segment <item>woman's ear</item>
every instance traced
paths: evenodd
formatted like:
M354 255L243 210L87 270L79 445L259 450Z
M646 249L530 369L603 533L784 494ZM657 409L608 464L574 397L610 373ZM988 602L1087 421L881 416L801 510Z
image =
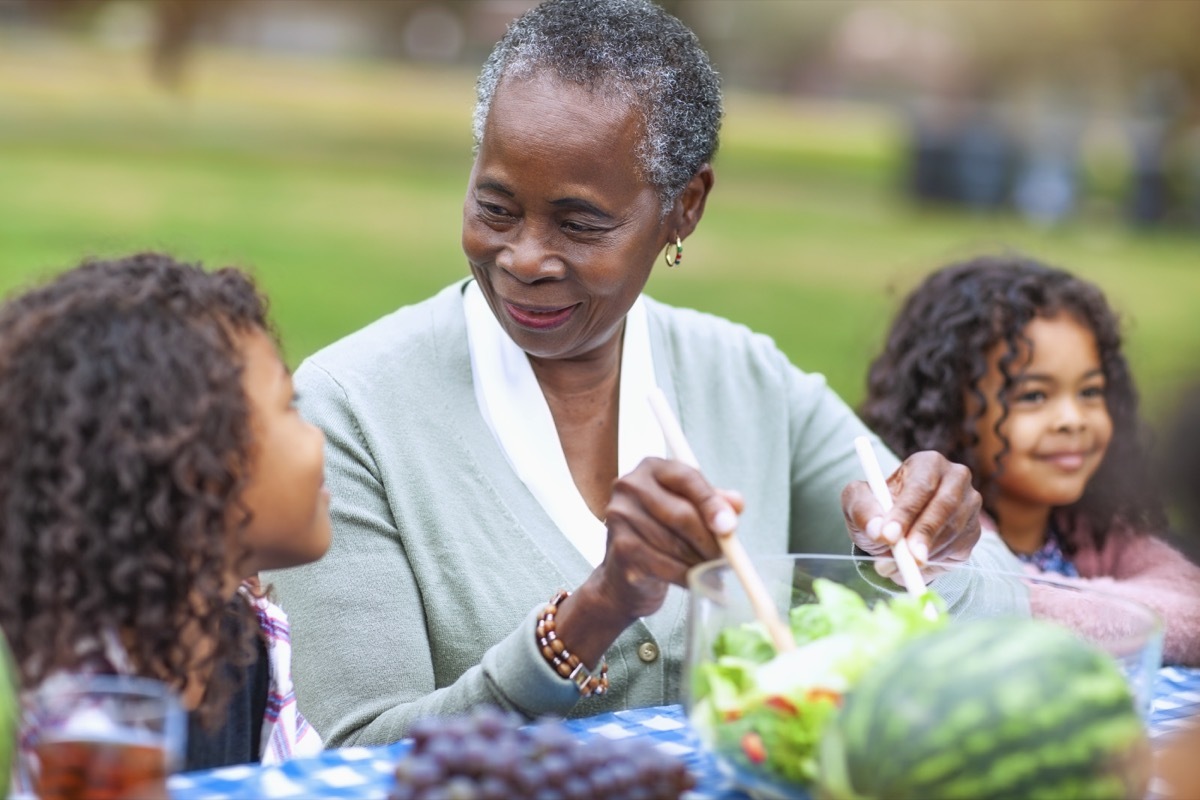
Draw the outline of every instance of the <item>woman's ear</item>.
M707 198L714 184L715 177L711 164L706 162L694 174L675 203L676 227L678 237L686 238L694 231L703 215Z

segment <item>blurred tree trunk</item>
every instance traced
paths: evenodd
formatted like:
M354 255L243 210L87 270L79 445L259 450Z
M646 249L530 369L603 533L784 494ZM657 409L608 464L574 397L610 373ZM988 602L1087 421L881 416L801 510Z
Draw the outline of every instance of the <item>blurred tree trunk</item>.
M213 23L228 12L240 0L157 0L155 24L155 35L150 55L151 70L155 78L172 91L180 90L187 57L198 35L204 26Z

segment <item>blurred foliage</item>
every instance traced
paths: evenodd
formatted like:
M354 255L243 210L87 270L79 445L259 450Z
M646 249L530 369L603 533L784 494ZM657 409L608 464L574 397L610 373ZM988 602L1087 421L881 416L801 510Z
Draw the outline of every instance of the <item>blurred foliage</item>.
M1051 76L1083 84L1098 78L1114 77L1127 87L1144 75L1167 71L1174 72L1195 91L1200 90L1200 53L1194 44L1200 27L1200 3L1189 0L1178 2L1148 0L1063 0L1037 4L1035 10L1010 3L951 3L955 16L969 23L974 34L972 44L982 72L994 76L1015 75L1023 78Z
M1177 76L1193 104L1200 95L1200 49L1195 46L1196 31L1200 31L1200 3L1195 0L1063 0L1015 3L999 0L657 0L699 32L721 69L737 83L764 89L800 90L847 89L836 49L850 19L874 13L884 29L872 34L877 45L882 36L899 48L897 63L877 63L877 73L856 76L870 84L888 85L899 79L926 85L953 76L970 82L972 92L993 92L1032 81L1105 91L1126 91L1147 74L1170 73ZM284 15L318 7L367 20L379 37L373 54L402 55L403 29L416 14L431 8L441 8L462 22L467 31L482 29L471 21L486 16L512 16L533 4L533 0L137 0L153 6L154 29L151 61L159 78L176 84L193 43L209 39L240 16L267 6ZM105 7L131 0L6 0L23 4L27 14L44 21L81 25L101 14ZM950 48L953 62L930 64L941 74L911 75L911 64ZM466 61L478 60L481 50L468 47L461 52ZM489 28L479 44L488 47L497 31Z
M406 66L377 61L308 59L201 49L189 67L189 91L171 96L151 84L138 54L61 40L7 39L0 30L0 287L6 290L91 255L116 255L143 248L165 249L185 258L250 266L268 290L291 363L401 304L416 302L467 272L459 242L462 198L470 165L474 69ZM1129 353L1153 416L1200 363L1199 244L1193 233L1129 231L1100 207L1057 229L1034 228L1007 214L977 215L912 207L896 191L903 169L904 130L888 112L875 106L793 101L731 89L714 194L682 269L655 271L648 290L661 299L727 316L773 337L798 365L826 374L834 388L852 402L861 396L863 376L901 294L933 266L986 249L1016 247L1075 271L1103 285L1129 324ZM1101 151L1094 162L1113 169Z
M417 302L467 272L459 244L461 204L471 157L469 128L475 71L504 24L532 0L0 0L0 292L74 264L82 258L158 248L188 259L249 267L269 293L290 363L402 304ZM875 101L913 92L992 100L1037 96L1044 107L1108 108L1113 114L1158 113L1178 129L1195 128L1200 87L1200 0L1061 0L1019 3L987 0L659 0L698 32L727 82L727 112L714 192L683 269L655 271L648 290L659 299L720 314L769 335L801 367L822 373L851 404L861 397L864 373L904 292L933 267L986 250L1017 248L1098 282L1125 318L1130 358L1152 421L1168 420L1185 385L1200 377L1200 240L1185 229L1129 230L1118 208L1130 182L1126 134L1112 121L1084 137L1081 168L1087 196L1080 214L1058 227L1032 227L1009 213L977 214L911 205L902 197L909 132L903 119ZM358 16L378 35L370 50L337 60L221 49L219 31L263 5L281 12L315 7ZM434 7L462 21L467 39L447 64L414 63L403 33L414 16ZM150 29L138 46L114 45L95 33L115 11L130 11Z

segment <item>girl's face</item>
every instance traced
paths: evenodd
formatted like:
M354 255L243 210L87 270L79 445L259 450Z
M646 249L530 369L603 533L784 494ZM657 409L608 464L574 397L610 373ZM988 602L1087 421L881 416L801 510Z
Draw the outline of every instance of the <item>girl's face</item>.
M1004 445L994 430L1001 415L1000 396L1003 380L997 363L1008 347L1001 342L988 354L989 368L979 387L988 402L978 430L980 441L974 452L985 482L995 482L998 510L1003 517L1003 507L1047 509L1076 502L1101 464L1112 435L1112 423L1105 400L1105 379L1095 338L1091 330L1070 314L1061 313L1049 318L1039 317L1030 322L1023 333L1032 343L1032 352L1017 353L1018 376L1006 399L1010 413L1000 428L1010 445L997 470L996 457Z
M271 339L262 331L237 334L244 363L243 386L250 407L253 448L248 465L249 482L241 497L252 518L243 533L243 544L251 551L241 579L265 569L278 569L308 563L321 557L330 545L329 493L324 486L324 435L318 428L302 419L295 407L292 380Z
M617 342L623 319L643 287L666 241L671 217L661 218L659 198L653 186L642 178L634 150L639 144L640 119L627 103L610 100L544 75L502 82L494 96L464 202L462 244L473 273L493 313L509 336L531 356L550 359L585 357Z

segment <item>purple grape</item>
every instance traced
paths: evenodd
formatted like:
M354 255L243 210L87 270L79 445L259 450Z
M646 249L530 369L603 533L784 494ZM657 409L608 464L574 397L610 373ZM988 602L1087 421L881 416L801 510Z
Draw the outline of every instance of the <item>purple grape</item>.
M576 775L568 778L564 783L562 787L562 793L565 800L592 800L592 796L590 787L587 781L584 777Z
M559 721L543 721L522 727L517 715L488 706L461 717L427 718L412 726L413 747L395 766L396 786L388 800L598 800L678 800L682 792L694 786L694 780L683 763L640 741L616 741L599 737L580 743Z
M527 760L517 764L513 767L512 784L526 796L530 795L545 783L544 773L539 763L535 760Z
M482 778L479 782L479 796L480 800L511 800L512 792L507 781L497 776L489 775Z
M441 769L436 762L431 761L421 756L417 756L404 759L397 764L396 771L397 781L408 785L419 790L437 784L444 777Z
M559 787L573 770L573 764L567 755L551 752L540 759L546 784L551 787Z
M457 776L450 779L443 787L446 796L446 800L479 800L479 791L475 783L471 778L464 776Z

